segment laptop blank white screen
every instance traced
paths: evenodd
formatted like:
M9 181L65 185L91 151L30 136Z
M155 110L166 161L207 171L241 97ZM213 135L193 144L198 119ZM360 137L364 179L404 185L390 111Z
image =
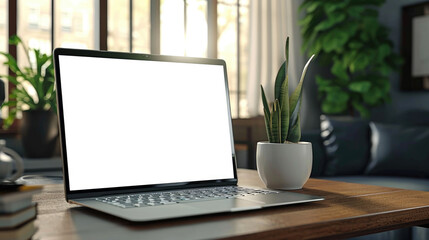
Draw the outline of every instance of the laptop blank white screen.
M143 185L198 181L235 178L232 159L233 153L228 105L223 65L217 65L90 57L59 55L59 62L64 120L64 127L67 155L70 191Z

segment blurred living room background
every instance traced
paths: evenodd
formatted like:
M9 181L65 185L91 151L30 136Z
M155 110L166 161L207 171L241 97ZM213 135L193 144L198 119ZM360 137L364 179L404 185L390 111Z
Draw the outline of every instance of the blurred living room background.
M296 85L308 55L302 49L303 42L301 21L306 15L306 9L299 9L304 0L274 0L270 1L254 0L0 0L0 51L9 52L16 57L20 66L28 65L23 49L8 45L9 36L18 35L31 48L39 49L44 53L51 54L53 49L59 47L90 49L198 57L221 58L227 62L231 109L237 151L241 167L255 168L254 160L256 141L266 140L260 96L260 84L267 89L272 89L277 70L284 59L284 42L287 36L291 38L289 75L292 88ZM412 110L429 111L429 96L426 88L422 88L417 91L404 90L401 86L401 70L389 74L390 90L390 101L370 109L369 121L388 122L397 116ZM321 98L316 81L316 75L329 73L330 66L323 66L317 58L307 73L303 97L301 122L304 141L307 132L320 133ZM415 0L387 0L376 7L378 22L388 28L393 52L400 54L404 44L403 13L404 7L418 5L423 7L423 15L428 14L424 7L427 1ZM19 138L19 121L9 129L0 131L0 135L8 141L8 146L21 152ZM1 79L5 82L6 96L14 86L5 79ZM0 74L8 74L7 66L0 64ZM8 107L1 110L1 119L8 116ZM112 109L112 114L123 114L120 109ZM352 118L361 118L358 112ZM423 34L422 41L429 38ZM123 87L119 78L118 87ZM427 47L421 50L427 53Z

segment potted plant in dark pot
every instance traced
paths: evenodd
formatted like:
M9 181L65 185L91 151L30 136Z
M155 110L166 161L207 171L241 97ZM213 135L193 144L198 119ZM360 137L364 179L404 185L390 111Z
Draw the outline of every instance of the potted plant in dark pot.
M26 46L18 36L12 36L9 40L9 44L22 47L29 63L29 67L22 67L18 66L16 59L8 53L0 52L0 54L6 57L5 65L15 74L0 76L6 78L16 87L9 93L9 99L2 104L2 107L9 107L9 114L3 123L3 128L9 128L17 118L17 114L22 113L22 117L20 127L20 133L25 156L31 158L38 158L51 157L58 143L58 128L56 114L56 94L54 84L54 71L53 67L52 56L42 53L37 49L31 49Z
M307 69L314 55L309 59L304 68L298 85L289 97L288 80L288 70L289 38L287 38L285 52L286 56L286 60L281 66L278 72L275 82L275 99L270 109L263 87L261 85L262 103L263 101L265 125L269 142L258 142L257 147L257 169L260 177L268 188L279 189L300 189L310 177L312 165L312 145L308 142L300 142L301 135L300 122L300 111L303 82Z

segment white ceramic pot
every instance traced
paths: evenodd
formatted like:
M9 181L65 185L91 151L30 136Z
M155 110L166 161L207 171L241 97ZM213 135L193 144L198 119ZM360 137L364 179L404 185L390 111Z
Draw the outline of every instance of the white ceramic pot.
M313 159L312 146L310 142L304 142L283 144L264 142L258 142L256 155L257 167L258 172L261 179L263 181L267 188L287 190L297 189L301 189L310 177Z

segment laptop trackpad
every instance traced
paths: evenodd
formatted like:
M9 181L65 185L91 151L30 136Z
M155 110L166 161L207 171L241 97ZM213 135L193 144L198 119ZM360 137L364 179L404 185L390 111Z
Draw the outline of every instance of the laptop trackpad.
M248 210L254 209L258 209L262 208L262 204L258 202L248 201L240 199L220 199L222 200L204 201L198 202L184 203L184 205L206 210L208 212L232 212Z

